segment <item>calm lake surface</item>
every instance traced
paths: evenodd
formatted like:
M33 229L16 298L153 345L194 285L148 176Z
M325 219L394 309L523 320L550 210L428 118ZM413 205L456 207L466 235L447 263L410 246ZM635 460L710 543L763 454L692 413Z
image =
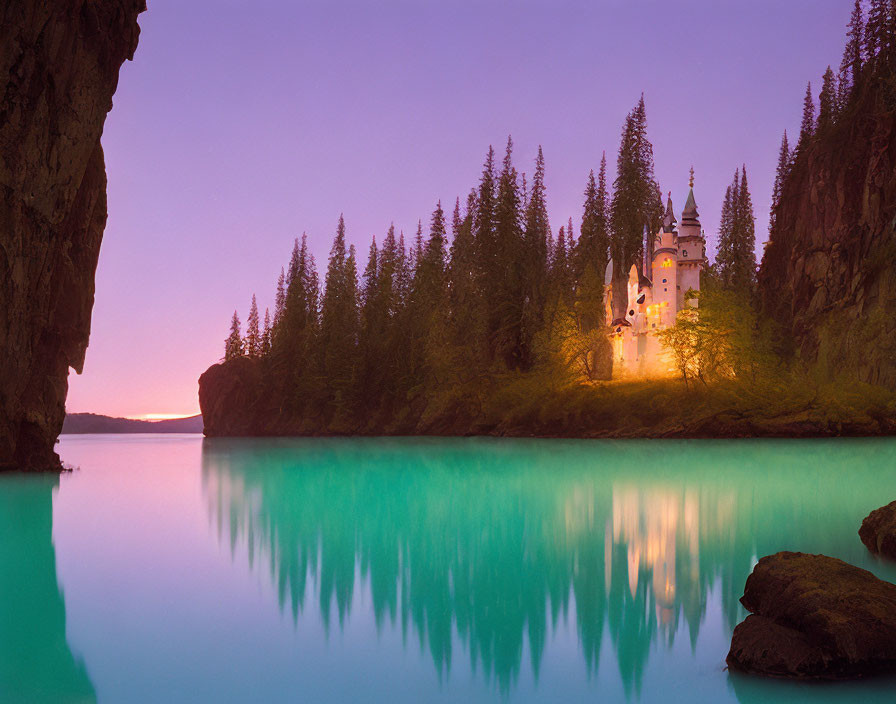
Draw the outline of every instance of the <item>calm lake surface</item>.
M893 702L894 680L819 686L757 680L727 672L724 664L732 629L746 615L737 601L756 557L786 549L834 555L896 582L896 569L869 557L856 533L867 512L896 498L896 440L720 441L581 441L462 439L203 440L200 436L63 436L59 454L78 471L58 477L0 476L0 701L7 702L494 702Z

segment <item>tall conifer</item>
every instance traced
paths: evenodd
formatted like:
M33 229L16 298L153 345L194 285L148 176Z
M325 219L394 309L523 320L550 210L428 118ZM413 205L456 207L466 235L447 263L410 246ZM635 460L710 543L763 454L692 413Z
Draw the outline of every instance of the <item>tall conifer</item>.
M623 317L627 303L627 278L632 265L641 263L645 232L656 218L658 190L654 176L653 149L647 135L646 109L643 96L625 120L617 162L617 173L611 205L611 248L614 265L613 276L613 309L615 317Z
M815 110L815 106L811 86L809 81L804 99L803 112L799 137L797 145L797 151L804 149L808 142L814 134L816 129Z
M258 309L255 294L253 294L251 302L249 315L247 319L247 326L244 349L249 357L256 358L261 356L262 340L260 330L260 325Z
M893 30L890 14L891 10L890 0L870 0L867 21L865 28L865 52L869 60L875 60L880 54L885 54L890 44Z
M862 67L863 57L864 21L861 0L855 0L853 10L847 28L847 39L840 68L840 82L841 110L844 106L858 82Z
M779 152L779 157L773 189L769 225L769 237L772 238L776 228L777 209L780 202L784 184L790 169L791 157L786 130L783 135Z
M279 323L282 317L285 306L286 298L286 282L284 268L282 268L278 279L275 298L275 309L273 321L273 325L276 327Z
M819 95L819 106L818 129L824 130L830 127L835 121L838 104L837 103L837 91L834 74L829 65L823 76L822 88Z
M227 361L243 355L244 353L243 341L240 332L240 321L237 313L235 310L231 322L231 327L230 334L225 341L225 350L224 359Z
M513 141L509 136L499 178L494 220L495 253L492 262L492 274L497 284L495 297L489 304L489 336L492 355L502 359L511 370L528 363L530 329L523 326L539 315L538 301L526 301L526 283L527 256L523 244L518 175L512 160ZM536 185L533 180L533 199ZM527 302L532 304L524 310Z
M745 166L740 170L736 171L732 183L726 191L720 222L719 241L716 262L716 268L722 287L747 296L752 290L755 280L756 265L755 252L755 222L751 195L750 194Z
M267 356L271 350L272 333L271 324L272 326L270 313L268 308L266 308L265 312L262 335L262 351L261 349L262 356Z

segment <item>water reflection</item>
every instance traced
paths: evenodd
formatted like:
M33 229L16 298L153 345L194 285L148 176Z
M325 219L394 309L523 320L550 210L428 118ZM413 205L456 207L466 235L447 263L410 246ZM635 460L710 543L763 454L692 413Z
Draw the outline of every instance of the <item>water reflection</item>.
M0 498L0 557L0 700L12 702L93 702L97 697L82 661L72 654L66 638L66 614L64 600L57 581L56 558L52 535L52 499L59 482L58 477L4 476Z
M327 628L341 627L364 589L379 627L398 628L427 651L441 677L449 675L453 658L464 657L502 692L510 691L526 662L537 679L550 637L560 620L574 617L585 668L597 677L603 647L611 647L627 695L638 695L653 648L671 649L684 623L693 653L709 611L717 609L727 634L744 615L737 600L756 556L786 548L828 553L874 569L856 536L857 521L896 489L894 444L885 441L754 444L701 443L696 453L693 444L644 442L608 443L525 441L343 440L274 441L216 440L203 444L203 488L219 537L231 551L246 549L251 562L262 560L278 590L280 605L299 626L304 608L317 608Z

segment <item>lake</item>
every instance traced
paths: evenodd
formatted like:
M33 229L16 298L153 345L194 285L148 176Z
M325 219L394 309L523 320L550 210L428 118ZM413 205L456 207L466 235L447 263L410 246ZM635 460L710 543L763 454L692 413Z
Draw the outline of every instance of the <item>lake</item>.
M896 440L590 441L507 439L204 439L199 436L63 436L58 452L76 470L60 477L0 475L0 701L201 702L705 702L892 701L896 682L888 680L822 686L759 680L727 672L724 663L733 627L746 615L737 598L757 557L785 549L834 555L896 582L896 568L871 558L856 533L866 513L896 498Z

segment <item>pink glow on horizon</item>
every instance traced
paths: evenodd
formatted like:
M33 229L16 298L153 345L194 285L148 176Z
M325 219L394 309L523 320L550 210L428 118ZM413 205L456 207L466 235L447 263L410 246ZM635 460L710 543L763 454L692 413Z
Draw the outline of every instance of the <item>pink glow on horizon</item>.
M782 130L796 137L807 80L817 89L826 65L838 66L851 3L844 0L753 0L747 3L689 0L528 1L509 5L493 0L436 3L263 0L254 4L238 0L154 0L140 19L142 34L134 62L125 65L103 139L109 179L109 218L98 270L92 333L83 376L70 375L69 410L123 416L198 414L197 377L220 358L234 308L244 320L253 291L263 314L295 237L306 231L322 274L338 216L344 212L349 239L365 258L371 234L381 237L392 221L409 237L439 199L450 207L476 184L489 143L502 150L508 134L514 135L516 168L530 173L538 144L544 147L549 211L554 232L572 216L578 228L585 179L605 149L612 172L623 118L644 91L661 192L671 191L676 210L683 206L691 164L696 170L695 195L712 250L723 193L736 167L746 163L754 201L759 244L764 240L773 174Z

